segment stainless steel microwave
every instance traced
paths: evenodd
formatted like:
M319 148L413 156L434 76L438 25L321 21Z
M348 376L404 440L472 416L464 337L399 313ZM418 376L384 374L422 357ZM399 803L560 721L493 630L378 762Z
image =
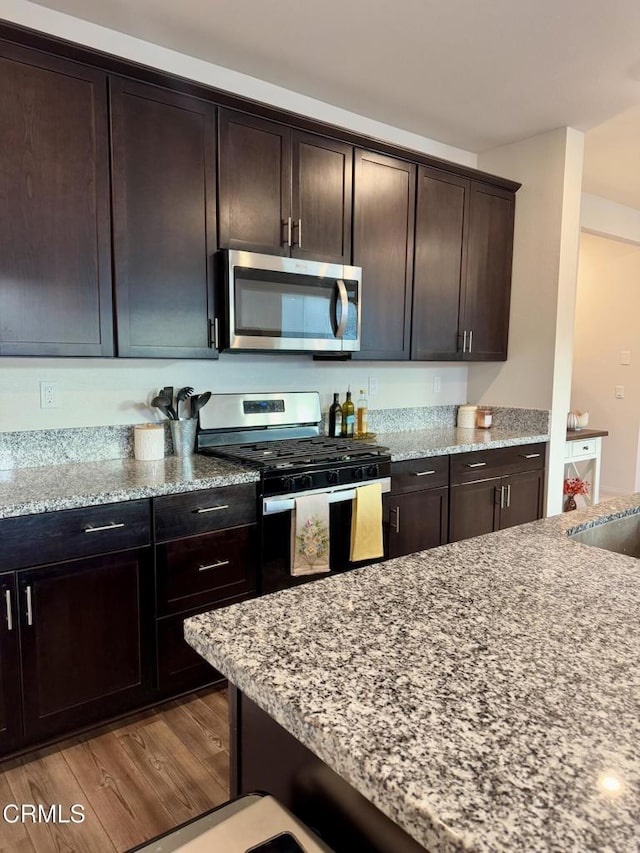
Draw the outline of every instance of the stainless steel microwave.
M362 269L357 267L318 262L225 249L221 254L223 267L225 318L221 343L223 349L330 352L351 352L360 350Z

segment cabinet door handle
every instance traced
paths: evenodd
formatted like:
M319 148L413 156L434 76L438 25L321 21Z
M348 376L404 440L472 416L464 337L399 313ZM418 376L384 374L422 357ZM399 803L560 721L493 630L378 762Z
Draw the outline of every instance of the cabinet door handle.
M302 249L302 234L301 219L298 219L297 227L298 229L298 237L297 242L298 248Z
M192 511L198 514L201 514L218 511L228 509L230 505L216 505L211 507L199 508Z
M291 248L292 244L292 218L290 215L287 220L283 220L282 224L284 229L286 229L286 238L282 239L284 244Z
M400 506L396 506L391 508L391 512L395 513L396 518L395 519L395 523L394 528L396 533L399 534L400 530Z
M469 347L468 352L470 353L472 352L473 336L473 330L469 330Z
M25 589L26 600L26 604L27 626L33 626L32 596L31 585L27 585Z
M539 453L532 453L530 454L519 454L522 458L529 459L538 458L542 455Z
M463 353L466 353L467 341L467 332L465 329L463 332Z
M510 508L511 490L511 484L506 485L506 508Z
M423 476L432 475L436 473L436 471L434 470L425 470L427 471L414 472L414 476L420 477Z
M113 522L106 525L99 526L95 526L89 525L83 529L85 533L99 532L103 531L116 529L125 527L125 523L119 523Z
M12 606L11 599L11 594L9 589L5 590L6 614L7 630L12 632L13 628Z
M499 486L500 492L500 509L504 509L504 486ZM497 488L496 486L496 492L497 490L498 486Z
M487 462L478 462L476 463L468 463L467 462L466 467L473 468L477 468L486 466Z
M201 572L213 569L219 568L224 566L229 565L230 561L228 560L222 560L212 564L201 566L199 566L199 572Z

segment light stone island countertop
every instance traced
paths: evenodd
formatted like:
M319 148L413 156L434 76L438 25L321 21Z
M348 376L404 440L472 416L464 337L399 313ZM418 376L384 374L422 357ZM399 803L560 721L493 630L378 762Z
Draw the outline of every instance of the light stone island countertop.
M181 458L172 456L159 461L145 462L128 458L93 462L80 462L44 467L19 468L0 472L0 519L79 507L117 502L258 481L257 471L222 460L200 455Z
M399 432L379 432L375 439L378 444L389 448L392 461L404 461L417 458L460 453L464 452L498 448L549 441L549 434L532 434L531 430L511 429L465 429L453 427L444 427L422 430L415 430Z
M608 517L640 512L640 494L376 565L188 619L184 631L189 643L270 715L432 853L459 851L531 851L637 853L640 845L640 566L637 560L573 542L565 535L570 527L591 526Z

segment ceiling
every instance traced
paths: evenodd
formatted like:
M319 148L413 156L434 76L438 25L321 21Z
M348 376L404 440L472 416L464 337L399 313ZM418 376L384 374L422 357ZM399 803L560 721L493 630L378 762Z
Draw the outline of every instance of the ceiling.
M640 185L633 196L629 192L627 168L638 161L627 137L640 131L640 60L640 2L632 0L502 0L286 0L40 0L43 5L285 87L378 120L475 153L565 125L586 131L628 110L588 136L587 191L612 197L602 181L612 181L626 201L640 208ZM617 134L627 135L626 142L617 142Z

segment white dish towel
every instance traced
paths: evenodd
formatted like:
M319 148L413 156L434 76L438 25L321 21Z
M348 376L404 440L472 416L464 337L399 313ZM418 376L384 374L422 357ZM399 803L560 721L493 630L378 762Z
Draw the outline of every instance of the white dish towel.
M291 534L291 576L299 576L330 572L329 504L327 494L320 494L295 498L295 508L292 513Z

